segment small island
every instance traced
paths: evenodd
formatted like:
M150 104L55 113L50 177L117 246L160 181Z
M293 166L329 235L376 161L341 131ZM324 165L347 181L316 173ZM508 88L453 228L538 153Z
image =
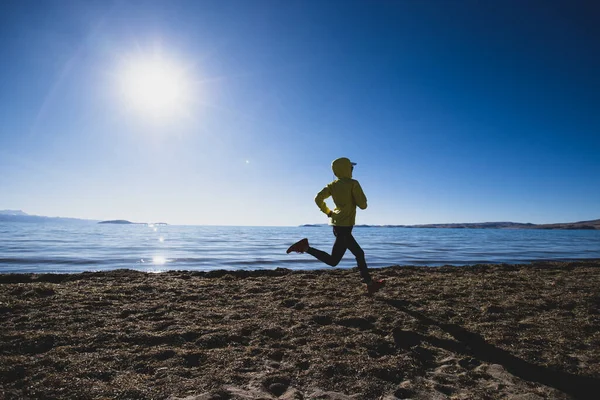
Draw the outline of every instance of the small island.
M168 225L168 224L164 222L152 223L141 223L133 222L126 220L108 220L106 221L101 221L97 223L102 224L119 224L123 225L132 224L145 225L160 226L164 226Z

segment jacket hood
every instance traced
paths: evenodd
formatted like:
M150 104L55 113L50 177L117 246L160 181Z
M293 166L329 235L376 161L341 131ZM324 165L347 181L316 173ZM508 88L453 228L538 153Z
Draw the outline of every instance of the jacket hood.
M340 178L352 178L352 162L347 158L343 157L337 159L332 162L332 170L336 177Z

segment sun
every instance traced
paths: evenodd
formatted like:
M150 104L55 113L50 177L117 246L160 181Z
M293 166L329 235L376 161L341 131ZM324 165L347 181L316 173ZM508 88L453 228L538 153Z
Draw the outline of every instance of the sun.
M143 117L162 120L175 118L186 113L191 101L191 83L185 69L174 61L155 55L150 57L141 57L127 60L119 76L119 85L122 96L127 106Z

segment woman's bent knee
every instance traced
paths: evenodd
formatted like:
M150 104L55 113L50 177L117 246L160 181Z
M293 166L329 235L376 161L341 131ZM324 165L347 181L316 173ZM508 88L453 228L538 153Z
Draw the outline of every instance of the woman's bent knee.
M329 265L333 267L337 266L340 263L341 259L336 259L338 260L330 260L330 262L328 262Z

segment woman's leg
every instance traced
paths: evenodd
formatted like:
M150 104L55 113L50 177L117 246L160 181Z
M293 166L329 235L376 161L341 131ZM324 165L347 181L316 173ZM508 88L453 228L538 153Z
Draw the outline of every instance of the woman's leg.
M336 238L335 242L333 246L331 255L323 251L311 247L310 246L306 252L310 254L319 260L331 266L337 266L345 253L347 246L347 238L351 231L351 227L338 227L334 226L333 231ZM339 229L341 228L350 228L349 230Z
M372 281L372 279L369 273L366 261L364 252L351 233L350 233L346 241L347 247L353 254L355 256L360 273L361 276L364 282L368 284Z
M384 283L381 281L373 282L368 269L364 252L351 233L353 227L340 227L334 226L333 231L336 238L332 251L332 254L330 255L320 250L310 247L305 251L323 262L331 266L337 266L348 248L352 252L356 259L357 263L363 282L371 286L372 283L376 283L379 285L373 292L377 291Z

